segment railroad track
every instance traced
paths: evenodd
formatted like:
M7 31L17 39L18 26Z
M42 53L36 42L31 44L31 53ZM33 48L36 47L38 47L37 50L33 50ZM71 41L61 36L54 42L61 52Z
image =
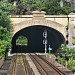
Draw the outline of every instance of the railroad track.
M34 54L30 54L30 58L32 59L36 66L38 70L41 74L42 75L67 75L61 71L51 63L49 62L44 58L38 55Z
M28 69L28 65L27 67L28 64L26 60L26 59L25 55L24 55L20 54L22 55L17 55L13 56L14 63L12 75L30 75Z

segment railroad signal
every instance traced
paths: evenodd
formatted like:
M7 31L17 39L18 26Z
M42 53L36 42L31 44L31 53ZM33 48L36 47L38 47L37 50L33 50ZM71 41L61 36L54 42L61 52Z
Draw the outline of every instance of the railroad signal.
M50 46L50 44L48 49L49 51L49 55L50 53L50 52L52 49Z
M43 43L45 46L45 55L47 52L47 30L44 30L43 35L44 38Z
M43 37L47 38L47 30L44 30L43 35Z

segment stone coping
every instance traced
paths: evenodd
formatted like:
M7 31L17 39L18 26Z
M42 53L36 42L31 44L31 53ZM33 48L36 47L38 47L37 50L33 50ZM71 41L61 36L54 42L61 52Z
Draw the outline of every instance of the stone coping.
M69 16L67 15L44 15L45 18L67 18ZM9 17L14 18L32 18L34 16L32 15L12 15Z

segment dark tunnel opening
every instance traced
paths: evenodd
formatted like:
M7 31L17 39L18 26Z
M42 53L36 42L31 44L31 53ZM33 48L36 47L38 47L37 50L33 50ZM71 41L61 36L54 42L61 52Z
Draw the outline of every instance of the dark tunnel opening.
M62 43L65 43L65 40L63 35L58 31L52 28L45 26L37 25L35 26L31 26L23 29L17 32L12 38L12 43L11 41L12 45L12 49L11 53L33 53L37 52L40 53L44 53L45 52L44 47L43 41L44 39L43 34L44 30L47 30L47 35L48 33L47 38L48 43L47 46L47 53L48 51L48 46L50 45L52 49L52 51L50 52L55 53L59 47ZM25 36L28 40L28 45L27 46L25 45L16 45L16 41L19 36Z

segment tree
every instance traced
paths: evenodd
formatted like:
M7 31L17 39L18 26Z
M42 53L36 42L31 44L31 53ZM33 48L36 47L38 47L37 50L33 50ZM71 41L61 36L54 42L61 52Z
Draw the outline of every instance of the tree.
M10 16L9 16L11 11L13 8L12 4L8 3L7 0L1 0L0 3L0 57L1 59L4 55L8 47L9 48L11 45L11 32L10 34L11 23Z
M17 7L16 5L17 10L16 14L22 15L20 14L30 14L31 10L31 6L32 4L31 0L20 0L17 5Z
M62 0L20 0L18 3L17 7L16 5L17 9L17 14L31 14L32 11L37 10L48 12L46 13L48 14L55 15L53 14L57 15L64 14L68 14L72 11L70 7L69 6L65 6L61 7L60 5L60 1Z
M31 14L32 11L37 10L44 11L48 13L46 14L57 15L64 14L65 15L69 14L71 12L75 12L75 10L70 8L72 7L66 4L65 6L64 1L66 0L63 0L63 7L60 6L60 1L62 0L19 0L19 1L16 7L17 11L15 9L16 13L16 14L20 15L18 14L24 14L22 15L27 14Z
M5 53L5 52L8 47L9 49L11 45L10 41L11 43L11 33L6 29L8 28L2 28L4 27L0 26L0 35L1 33L0 38L0 58L2 58Z
M15 7L11 6L13 5L9 3L4 1L0 1L0 26L1 26L8 29L8 31L11 27L10 24L11 26L10 15L9 17L11 10Z

